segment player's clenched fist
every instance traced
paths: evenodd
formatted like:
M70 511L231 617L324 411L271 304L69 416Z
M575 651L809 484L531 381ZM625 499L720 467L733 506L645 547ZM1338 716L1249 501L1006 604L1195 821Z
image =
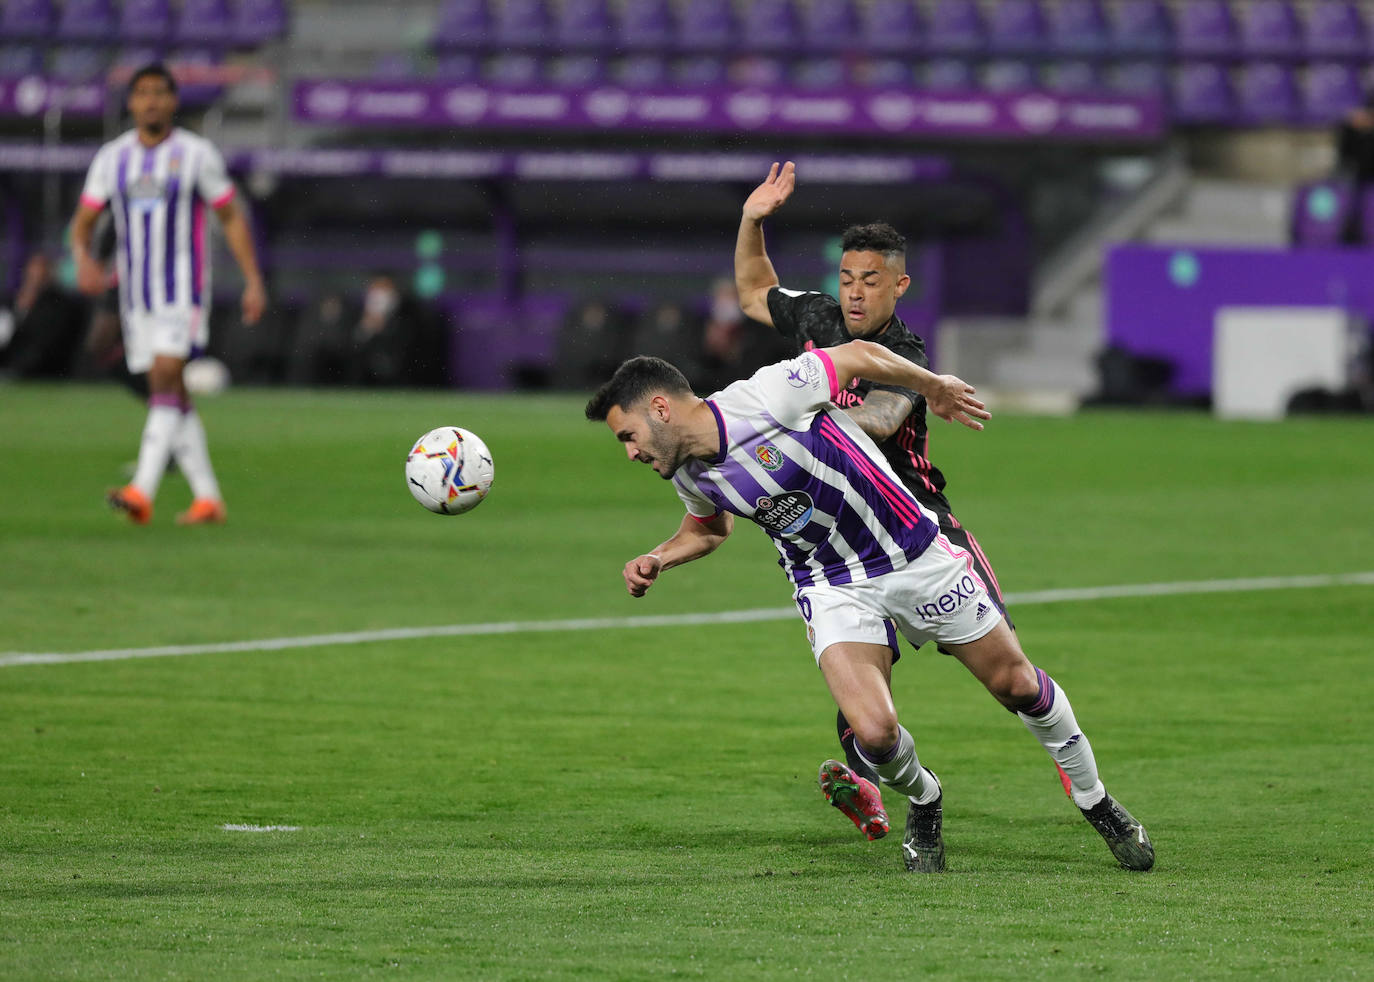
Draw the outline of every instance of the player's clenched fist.
M624 570L624 576L628 591L633 597L642 597L657 578L662 569L662 561L657 555L646 554L635 558L626 564Z

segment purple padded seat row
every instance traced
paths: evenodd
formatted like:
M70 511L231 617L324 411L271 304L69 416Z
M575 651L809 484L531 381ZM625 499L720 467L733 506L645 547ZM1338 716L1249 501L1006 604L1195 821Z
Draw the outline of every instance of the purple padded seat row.
M1347 239L1347 234L1357 217L1357 195L1352 182L1340 180L1327 180L1300 185L1295 191L1290 219L1290 239L1295 246L1313 248L1329 248L1342 245Z
M7 0L0 8L0 39L7 41L17 41L49 38L56 22L56 11L52 0Z

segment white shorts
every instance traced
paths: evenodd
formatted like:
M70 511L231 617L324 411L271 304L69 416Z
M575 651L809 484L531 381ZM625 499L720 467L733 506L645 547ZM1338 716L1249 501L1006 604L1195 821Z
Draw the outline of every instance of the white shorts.
M807 625L807 632L817 664L826 648L838 642L859 642L896 647L887 623L891 619L900 633L916 647L930 640L943 644L965 644L987 635L1003 617L974 568L971 554L955 546L941 533L923 554L904 569L845 585L816 585L799 588L794 599Z
M208 343L208 320L199 307L180 311L123 313L122 322L126 361L129 372L136 374L147 372L156 356L165 355L188 360L194 352L202 352Z

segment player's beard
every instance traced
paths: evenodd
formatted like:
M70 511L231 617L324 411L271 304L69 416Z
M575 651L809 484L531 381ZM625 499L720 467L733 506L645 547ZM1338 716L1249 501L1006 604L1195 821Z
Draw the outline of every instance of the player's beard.
M655 462L665 466L665 470L654 468L664 480L670 480L685 458L682 439L674 433L666 423L651 417L649 423L651 435L650 455Z

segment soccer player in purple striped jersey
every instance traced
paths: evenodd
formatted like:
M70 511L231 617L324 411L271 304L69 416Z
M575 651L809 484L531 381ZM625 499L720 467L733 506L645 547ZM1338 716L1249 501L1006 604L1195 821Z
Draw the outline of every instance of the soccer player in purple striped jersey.
M266 296L248 225L219 151L203 137L172 125L178 104L175 78L159 63L140 68L130 80L127 103L135 127L101 147L91 165L70 229L79 289L95 296L108 290L113 275L91 253L92 232L99 214L108 206L114 215L117 243L114 276L118 282L127 367L133 375L147 374L150 401L134 476L127 486L108 492L107 501L136 524L147 524L169 457L173 457L190 484L194 501L177 519L180 524L221 524L227 512L209 455L204 428L188 396L182 375L186 362L206 350L211 297L209 244L206 239L205 214L208 207L219 218L227 244L243 275L242 320L254 324L264 312Z
M762 223L781 208L795 190L795 166L789 161L780 167L775 163L766 179L746 200L737 239L734 266L741 307L749 319L771 326L794 343L796 352L841 344L856 337L868 339L923 367L929 367L923 340L912 333L895 312L896 304L911 284L905 268L905 239L892 227L883 223L851 227L843 233L839 280L841 297L783 288L766 251ZM996 575L974 535L958 521L945 494L945 475L930 461L924 397L911 389L859 379L838 395L837 402L878 445L904 485L938 518L941 532L956 546L968 552L994 603L1011 624ZM820 770L820 785L827 799L851 819L870 839L886 834L887 820L876 785L877 777L854 748L854 733L842 712L837 714L837 731L847 762L825 761ZM1072 790L1062 772L1066 792Z
M623 577L631 596L643 596L664 571L710 554L732 533L735 515L753 521L774 541L823 679L854 731L857 751L882 780L911 801L902 849L905 867L914 873L944 870L941 784L918 759L913 738L898 719L889 687L897 629L915 646L933 640L959 659L1001 703L1017 710L1025 725L1071 779L1074 801L1103 836L1121 866L1142 871L1153 866L1153 850L1143 827L1105 791L1092 752L1062 688L1029 662L974 566L972 556L941 533L936 517L904 486L878 447L833 400L857 378L919 391L934 414L979 430L990 415L970 387L956 377L936 375L871 341L855 340L770 366L702 400L679 370L661 359L640 356L624 363L586 404L587 419L605 421L632 461L644 463L672 482L687 512L674 535L625 564Z

